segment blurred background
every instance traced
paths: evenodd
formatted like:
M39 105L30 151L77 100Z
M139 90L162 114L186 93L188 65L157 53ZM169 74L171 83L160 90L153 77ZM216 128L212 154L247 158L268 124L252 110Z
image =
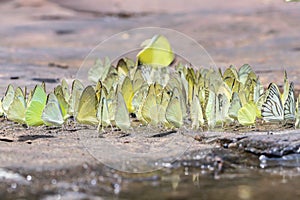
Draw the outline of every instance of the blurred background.
M250 64L260 76L265 87L271 80L281 85L283 81L283 70L286 69L291 80L296 82L296 88L300 89L300 82L297 78L300 71L300 3L292 2L286 2L282 0L255 0L247 1L233 0L224 2L220 0L211 1L207 0L163 0L142 1L136 0L63 0L0 0L0 83L0 88L2 95L8 83L32 86L44 79L49 85L58 83L62 77L70 80L75 77L77 71L86 55L100 42L117 33L134 28L147 27L151 26L174 29L193 38L206 49L213 59L218 67L223 68L233 65L238 67L246 63ZM118 47L112 46L110 51Z

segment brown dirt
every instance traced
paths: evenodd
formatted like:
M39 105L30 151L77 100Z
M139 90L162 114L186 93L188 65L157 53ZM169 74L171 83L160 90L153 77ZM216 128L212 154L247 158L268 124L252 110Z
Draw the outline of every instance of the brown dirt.
M193 38L205 48L219 67L223 68L232 64L238 66L248 62L260 76L265 86L271 81L283 84L283 69L287 70L290 80L295 82L296 88L300 90L299 72L300 74L300 35L300 21L299 4L280 1L257 0L253 1L231 1L224 4L218 1L165 1L162 7L160 1L156 0L146 4L142 1L95 0L87 1L30 0L26 1L15 0L13 1L0 1L0 95L4 93L6 86L10 83L15 85L32 87L47 78L48 91L63 78L71 82L85 57L96 44L112 35L128 29L147 26L154 26L175 29ZM0 127L0 168L9 169L25 178L30 174L36 179L31 183L19 183L19 190L14 189L14 178L0 183L0 194L3 198L12 199L26 197L52 199L61 194L67 199L72 199L76 196L96 199L97 194L104 196L118 193L118 184L122 181L123 198L147 196L149 192L142 193L140 182L129 184L119 179L132 175L118 173L104 166L87 151L82 143L81 133L87 130L95 130L90 127L66 127L66 129L53 129L42 127L27 128L2 120ZM240 168L235 166L258 167L260 163L258 159L260 155L278 156L299 153L300 134L296 131L289 130L282 132L274 131L274 135L270 135L270 131L258 132L194 133L200 142L194 140L184 156L177 160L173 166L192 166L199 170L199 166L203 165L207 173L217 178L219 173L218 163L220 158L226 167L223 176L230 180L230 170ZM132 135L121 139L112 135L106 135L117 145L138 148L136 144L143 145L147 142L157 144L174 136L158 139L136 138ZM141 180L149 188L158 183L165 188L162 174L158 172L148 176L144 174ZM166 198L189 197L182 187L182 197L172 189L161 194ZM238 181L229 193L228 199L237 198L234 194L238 185L244 184ZM260 189L260 194L270 193L268 197L272 196L272 189ZM169 184L174 181L165 165ZM269 180L267 176L259 183L267 184ZM155 196L152 192L160 194L160 189L148 190ZM112 46L106 53L113 51L118 46ZM96 176L98 187L92 185ZM232 177L237 177L244 173L237 172ZM292 185L296 187L300 183L294 180ZM260 172L255 172L254 177L261 176ZM137 188L133 194L129 188ZM181 179L187 182L181 173ZM282 187L284 191L288 191L287 187ZM193 194L200 194L193 190ZM293 171L293 175L298 173Z

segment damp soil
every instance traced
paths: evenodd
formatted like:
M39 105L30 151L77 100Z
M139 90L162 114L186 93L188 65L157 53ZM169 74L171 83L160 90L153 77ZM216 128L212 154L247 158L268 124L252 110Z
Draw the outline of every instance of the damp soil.
M169 131L158 131L152 128L148 128L149 134L144 134L140 132L129 132L125 133L117 130L105 133L97 133L96 127L79 125L71 121L63 128L40 127L28 128L2 119L0 133L0 183L1 197L5 199L107 199L154 199L234 199L270 199L295 198L300 196L296 189L300 186L299 178L300 174L300 131L291 129L268 131L235 131L222 132L218 131L194 132L182 129ZM131 159L133 151L135 158ZM275 198L273 191L277 191Z

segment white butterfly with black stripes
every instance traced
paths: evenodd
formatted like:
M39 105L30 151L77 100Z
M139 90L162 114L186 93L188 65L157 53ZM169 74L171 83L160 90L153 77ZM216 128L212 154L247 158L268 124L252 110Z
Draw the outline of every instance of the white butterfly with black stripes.
M283 105L280 92L277 85L273 83L270 84L267 91L267 96L265 101L262 106L261 114L264 120L270 122L278 122L286 120L287 121L291 121L295 120L295 103L294 90L294 86L292 82L289 84L288 91L288 95Z

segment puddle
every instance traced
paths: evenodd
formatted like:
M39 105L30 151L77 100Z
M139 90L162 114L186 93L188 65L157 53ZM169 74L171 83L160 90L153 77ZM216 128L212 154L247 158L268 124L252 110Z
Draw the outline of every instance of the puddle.
M101 165L95 166L85 165L71 169L39 172L35 171L27 172L23 170L19 172L13 172L9 170L2 169L0 183L0 194L2 199L16 199L20 198L29 199L43 199L47 200L58 199L150 199L191 199L257 199L261 200L274 199L296 199L300 197L300 193L298 189L300 186L300 167L296 168L289 168L279 167L262 169L258 167L244 166L233 167L225 164L224 168L219 171L217 166L207 163L200 166L191 165L188 167L179 166L181 167L170 166L156 172L136 174L121 173ZM276 197L274 197L274 191L276 191ZM5 175L6 179L2 179Z
M264 155L262 155L259 157L260 163L261 168L270 167L284 166L285 167L299 167L300 169L300 154L290 154L280 157L268 157Z

